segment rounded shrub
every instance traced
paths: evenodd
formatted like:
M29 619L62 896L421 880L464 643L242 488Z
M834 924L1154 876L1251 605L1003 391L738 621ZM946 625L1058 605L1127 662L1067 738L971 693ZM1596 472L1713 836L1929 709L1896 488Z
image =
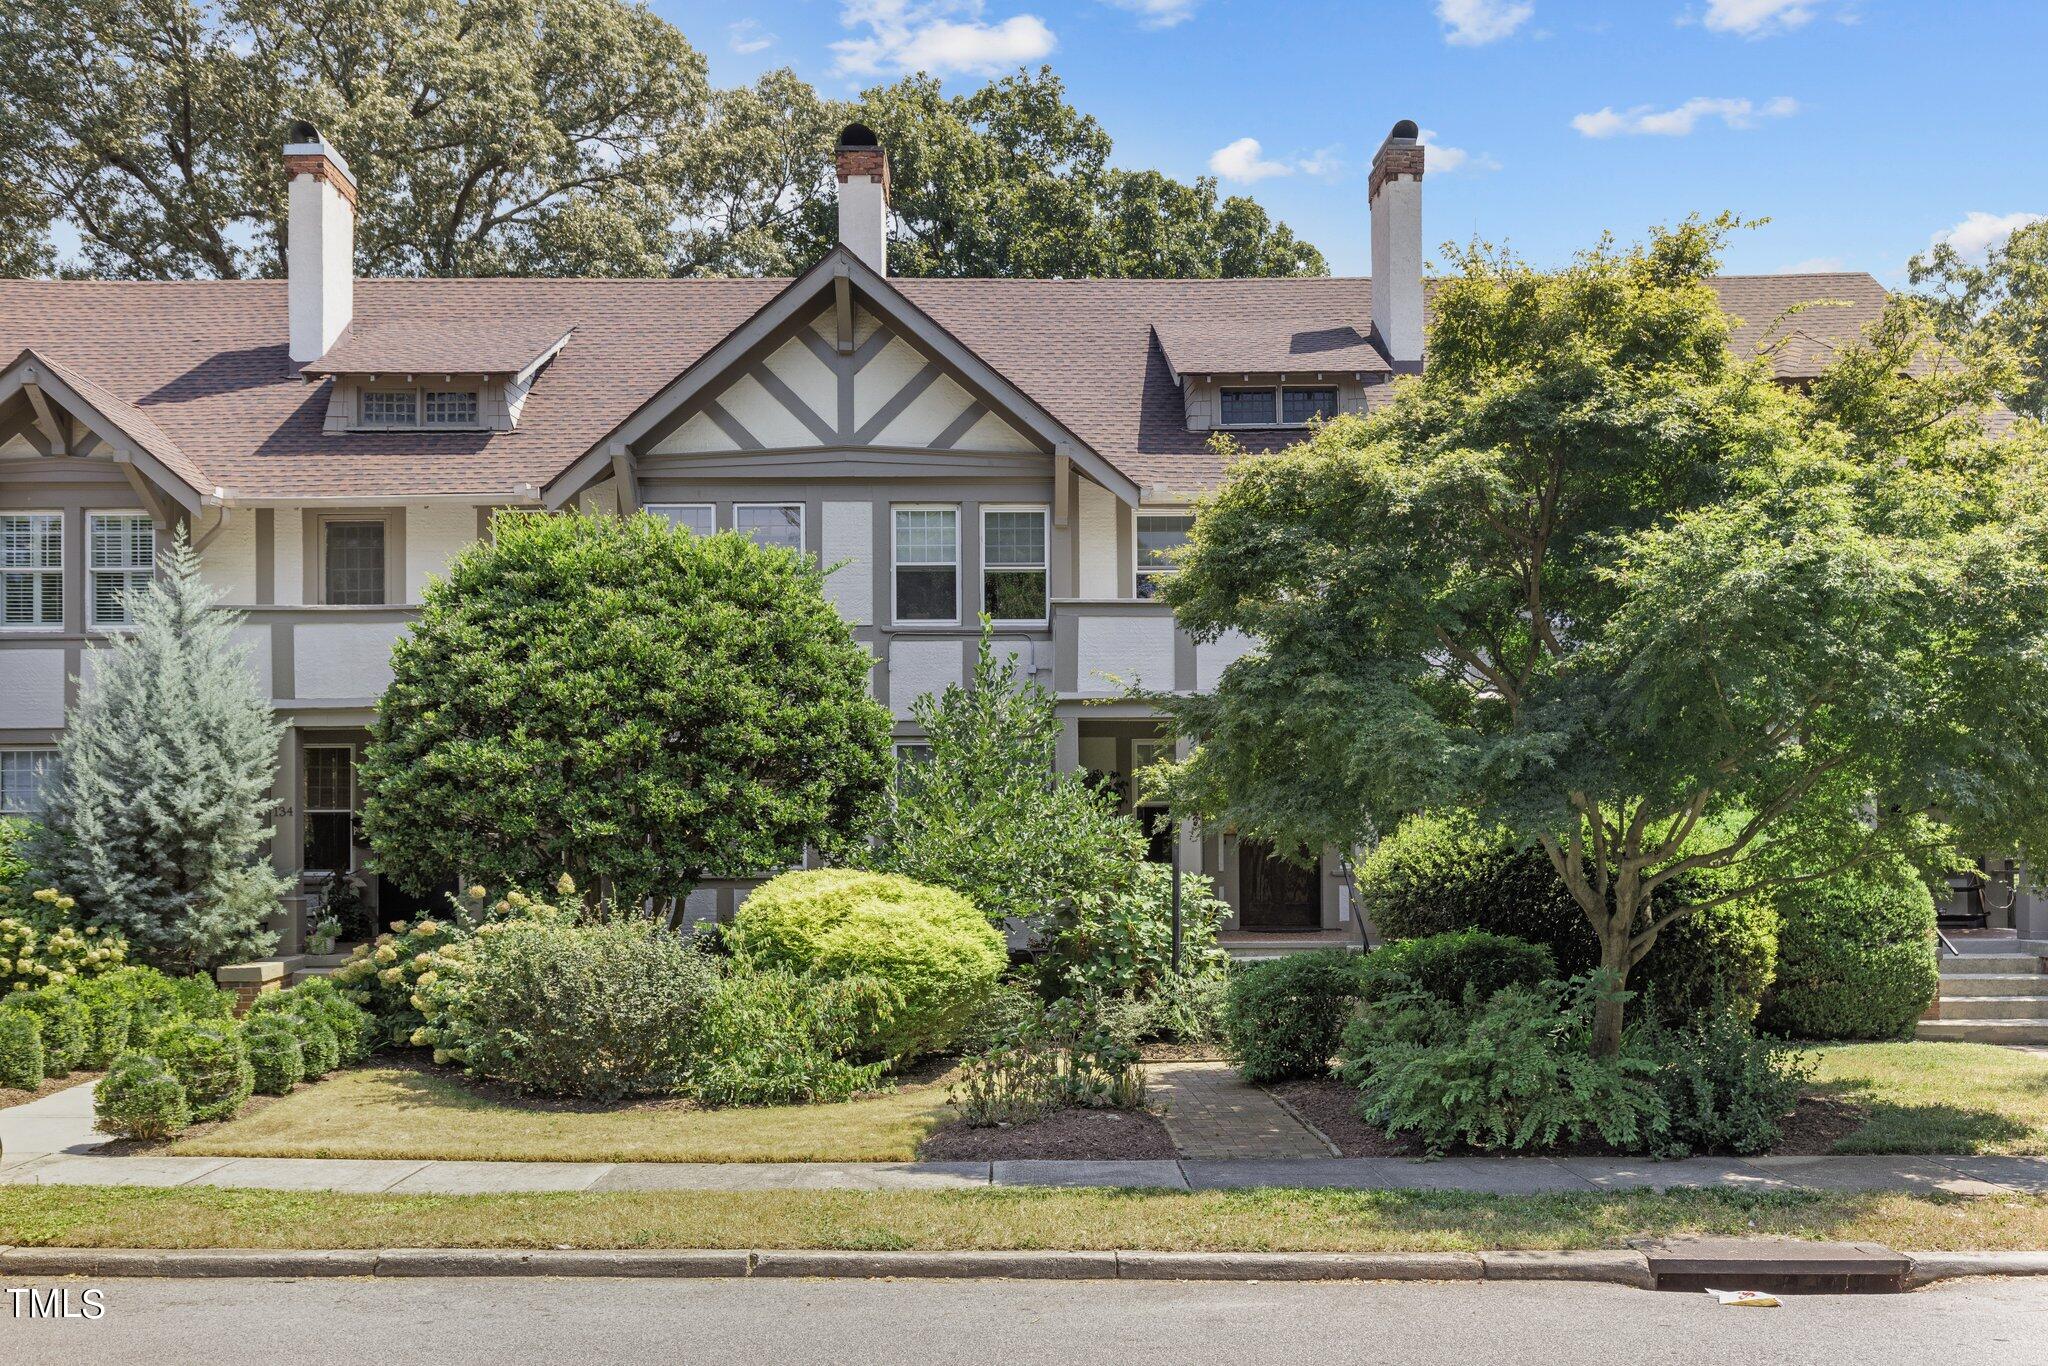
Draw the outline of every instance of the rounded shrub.
M130 1051L117 1057L95 1090L95 1125L102 1131L133 1139L161 1139L171 1136L194 1122L184 1085L160 1057Z
M1541 849L1520 846L1504 832L1483 830L1460 813L1412 816L1384 839L1357 870L1360 894L1382 936L1395 941L1472 929L1510 936L1549 948L1560 977L1575 977L1599 966L1598 942L1583 912ZM1753 1014L1772 978L1777 948L1777 912L1767 902L1743 901L1710 908L1672 922L1628 975L1627 987L1660 1018L1679 1021L1723 1004ZM1712 894L1709 880L1684 874L1659 890L1659 907Z
M0 1008L0 1088L35 1090L45 1078L45 1058L40 1017L26 1010Z
M255 1093L267 1095L285 1095L305 1076L304 1055L299 1041L286 1017L272 1014L252 1018L244 1029Z
M181 1082L193 1122L230 1118L253 1091L253 1075L241 1030L235 1025L212 1020L180 1020L158 1031L151 1049Z
M1782 923L1776 979L1766 997L1760 1023L1772 1032L1808 1039L1887 1039L1907 1036L1937 992L1934 900L1908 868L1894 865L1789 888L1780 900Z
M752 969L780 969L824 978L873 977L885 984L890 1000L866 1025L861 1049L865 1056L899 1061L943 1050L959 1037L987 1001L1008 961L1003 938L965 896L899 876L848 869L822 869L783 874L755 890L740 908L727 938L737 960Z
M45 1077L62 1077L84 1064L91 1040L91 1018L84 1004L65 988L47 987L37 990L9 994L3 1007L32 1013L40 1020L44 1059L43 1070Z
M1319 950L1256 964L1232 977L1222 1019L1227 1052L1247 1081L1261 1082L1322 1075L1326 1071L1344 1025L1359 997L1359 961L1344 950Z
M1546 947L1511 937L1472 929L1391 942L1367 955L1360 966L1359 996L1369 1003L1403 991L1419 991L1454 1005L1463 1003L1468 994L1481 1003L1508 986L1532 987L1556 975L1555 959Z
M340 1061L340 1049L335 1033L322 1018L300 1011L291 1011L278 1016L300 1044L304 1079L317 1080L336 1068Z
M327 977L314 977L299 983L282 994L296 997L299 1003L293 1008L320 1021L334 1033L341 1065L359 1063L367 1058L374 1044L375 1025L368 1014L355 1002L340 991Z
M112 993L80 990L78 995L88 1014L87 1041L82 1063L88 1069L105 1070L117 1056L128 1048L133 1014L131 1006Z

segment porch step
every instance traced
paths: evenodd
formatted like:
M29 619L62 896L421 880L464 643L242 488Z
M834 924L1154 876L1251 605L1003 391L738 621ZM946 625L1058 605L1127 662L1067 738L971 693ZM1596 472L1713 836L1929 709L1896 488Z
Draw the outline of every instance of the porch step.
M2006 998L2028 996L2048 997L2048 973L1998 974L1976 973L1951 975L1944 973L1939 981L1942 999L1981 997Z
M2014 1044L2048 1045L2048 1019L1945 1019L1921 1020L1916 1027L1915 1037L1921 1040Z
M1942 1020L1985 1019L2034 1019L2048 1021L2048 995L1982 996L1959 996L1949 994L1945 986L1938 1003L1937 1016Z
M1942 976L1974 974L2038 974L2043 971L2042 958L2038 953L1979 953L1944 955L1939 959L1939 969Z

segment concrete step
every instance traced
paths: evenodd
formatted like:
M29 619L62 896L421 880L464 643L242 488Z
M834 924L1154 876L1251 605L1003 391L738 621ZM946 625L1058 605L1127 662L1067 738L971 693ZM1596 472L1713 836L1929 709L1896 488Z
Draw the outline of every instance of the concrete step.
M1945 996L1938 1002L1937 1017L1942 1020L1998 1019L2027 1019L2048 1021L2048 996L2030 995L2026 996Z
M2042 958L2038 955L2019 953L1980 954L1944 955L1939 959L1939 970L1942 975L1979 974L1988 973L1997 974L2042 973Z
M1940 981L1940 994L1944 1000L1971 997L1991 997L2048 996L2048 973L2027 974L1970 974L1944 975Z
M2008 1019L1921 1020L1916 1027L1915 1037L1922 1040L2014 1044L2048 1045L2048 1019Z

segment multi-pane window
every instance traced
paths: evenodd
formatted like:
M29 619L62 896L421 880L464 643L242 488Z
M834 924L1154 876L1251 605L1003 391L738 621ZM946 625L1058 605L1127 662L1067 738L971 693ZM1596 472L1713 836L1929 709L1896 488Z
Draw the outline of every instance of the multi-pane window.
M1147 599L1154 597L1164 576L1173 573L1178 567L1169 560L1169 553L1187 543L1193 526L1193 517L1185 514L1139 514L1136 519L1135 593L1138 598Z
M673 525L682 528L700 536L714 535L716 529L715 508L710 504L646 504L645 510L665 518Z
M383 605L386 601L386 524L382 521L336 521L324 523L324 601L331 605Z
M761 545L779 547L799 551L803 549L804 513L803 504L736 504L733 509L735 530Z
M1271 388L1224 388L1220 395L1220 422L1225 426L1273 425L1275 419L1275 391Z
M1282 423L1293 425L1306 424L1313 418L1328 419L1334 417L1337 411L1337 390L1333 387L1283 388L1282 395Z
M422 404L423 422L426 426L476 427L478 420L478 396L475 390L429 391L424 391Z
M155 527L147 514L95 513L88 516L89 559L87 592L90 624L95 627L125 626L132 622L132 599L146 591L154 575Z
M41 814L45 805L47 785L54 773L55 751L44 749L0 749L0 814L33 817Z
M983 611L998 622L1035 622L1047 619L1047 515L1044 509L997 509L983 511Z
M957 508L900 507L894 510L894 617L899 622L957 623L959 614L958 582L959 570Z
M413 389L392 390L364 390L361 396L361 423L368 427L413 427L418 425L418 395Z
M1222 426L1244 426L1305 425L1313 419L1328 419L1336 416L1338 404L1335 386L1303 386L1299 387L1254 387L1221 389L1219 397L1219 421Z
M63 622L62 552L64 547L61 513L18 513L0 516L0 591L4 598L4 625L11 627L59 627Z
M354 758L352 747L345 745L308 745L304 751L304 868L309 871L349 871L353 866Z

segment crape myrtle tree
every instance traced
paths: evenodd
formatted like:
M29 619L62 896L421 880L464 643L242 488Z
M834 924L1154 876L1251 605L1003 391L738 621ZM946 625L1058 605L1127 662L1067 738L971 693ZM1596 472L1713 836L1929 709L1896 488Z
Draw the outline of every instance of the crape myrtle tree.
M1979 422L1995 377L1939 348L1919 308L1904 302L1804 394L1773 382L1764 358L1736 355L1709 279L1731 221L1689 222L1628 250L1606 241L1549 274L1480 244L1455 253L1435 296L1426 369L1373 418L1332 421L1288 453L1240 460L1199 514L1192 545L1162 596L1198 638L1240 629L1264 644L1229 668L1210 697L1158 699L1194 752L1161 776L1181 808L1295 845L1351 841L1422 809L1461 808L1542 848L1592 926L1612 989L1595 1022L1596 1053L1620 1047L1626 976L1672 922L1716 903L1777 891L1896 851L1930 869L1952 845L2034 851L2048 834L2048 544L2037 428L1989 441Z
M268 951L276 939L265 925L289 886L267 859L281 728L247 666L247 648L233 640L240 614L215 609L219 593L202 580L199 558L181 532L161 558L159 580L127 600L133 626L103 647L69 714L45 811L32 835L29 856L41 879L73 896L84 923L116 928L128 939L138 960L175 972L201 971Z
M629 518L501 512L486 539L464 550L425 595L422 617L392 651L393 680L381 700L363 765L365 831L380 871L421 893L458 875L491 885L552 886L565 871L592 896L605 890L622 906L683 896L708 875L747 875L799 862L807 846L834 855L860 841L878 810L888 784L890 715L867 695L871 661L822 593L822 572L809 557L730 534L699 538L645 512Z

